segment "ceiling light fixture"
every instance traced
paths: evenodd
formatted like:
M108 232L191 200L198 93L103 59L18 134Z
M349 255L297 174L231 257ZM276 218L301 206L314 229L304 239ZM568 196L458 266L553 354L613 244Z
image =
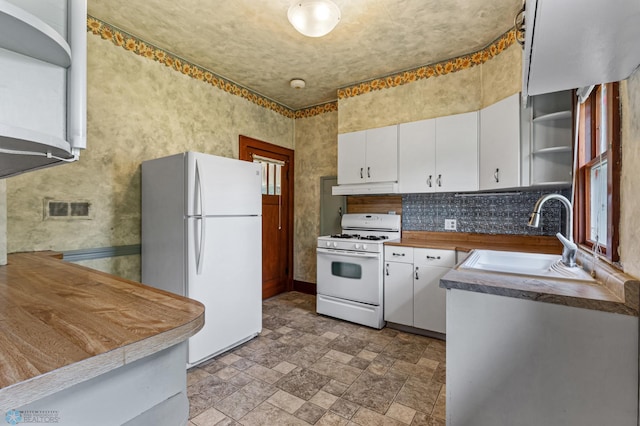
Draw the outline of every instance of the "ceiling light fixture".
M290 86L295 89L301 89L305 87L306 85L305 81L303 79L299 79L295 78L297 79L292 79L290 82Z
M333 30L340 20L341 16L340 10L336 4L330 0L301 0L296 2L289 8L287 16L289 21L297 31L306 36L311 37L321 37Z

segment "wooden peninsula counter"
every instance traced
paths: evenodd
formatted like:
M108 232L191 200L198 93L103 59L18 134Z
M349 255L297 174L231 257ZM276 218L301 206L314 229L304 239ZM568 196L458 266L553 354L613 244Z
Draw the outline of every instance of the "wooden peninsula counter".
M62 261L51 252L10 254L7 265L0 268L0 414L11 412L24 417L41 415L56 416L60 425L177 424L185 422L188 415L188 401L186 397L186 340L202 328L204 321L204 307L199 302L94 270Z

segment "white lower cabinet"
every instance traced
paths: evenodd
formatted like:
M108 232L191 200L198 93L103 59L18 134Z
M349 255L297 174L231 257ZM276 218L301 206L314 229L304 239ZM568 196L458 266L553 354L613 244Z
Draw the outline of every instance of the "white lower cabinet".
M440 278L456 264L456 252L452 250L443 250L394 246L385 247L384 317L386 321L441 333L446 333L446 290L439 286Z
M393 246L385 248L384 292L384 320L400 324L409 325L413 325L413 248Z
M439 287L440 278L446 274L455 264L455 251L449 250L419 249L414 248L414 277L413 300L413 326L418 328L425 329L441 333L446 333L446 289Z
M638 426L638 317L523 299L452 289L447 293L446 414L448 426L545 425L581 426L601 425Z

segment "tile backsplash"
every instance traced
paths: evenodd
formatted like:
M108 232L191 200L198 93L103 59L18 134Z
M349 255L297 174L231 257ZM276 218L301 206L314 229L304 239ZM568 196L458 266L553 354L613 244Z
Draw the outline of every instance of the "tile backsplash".
M493 234L534 235L554 235L558 232L564 232L565 215L563 205L557 200L548 201L543 207L541 225L538 229L527 226L529 216L537 200L543 195L549 193L559 193L570 199L571 195L571 188L546 188L532 190L528 189L502 193L477 193L467 194L445 193L423 194L406 194L402 196L402 229L409 231L431 231L444 232L444 219L454 219L458 222L456 231L445 232L459 232Z

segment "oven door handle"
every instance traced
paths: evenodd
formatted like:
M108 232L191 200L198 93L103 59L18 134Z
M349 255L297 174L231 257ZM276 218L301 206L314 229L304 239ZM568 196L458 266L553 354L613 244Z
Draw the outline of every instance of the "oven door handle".
M380 258L380 253L357 252L355 251L339 250L324 248L317 248L317 253L327 255L338 255L347 257L370 258Z

